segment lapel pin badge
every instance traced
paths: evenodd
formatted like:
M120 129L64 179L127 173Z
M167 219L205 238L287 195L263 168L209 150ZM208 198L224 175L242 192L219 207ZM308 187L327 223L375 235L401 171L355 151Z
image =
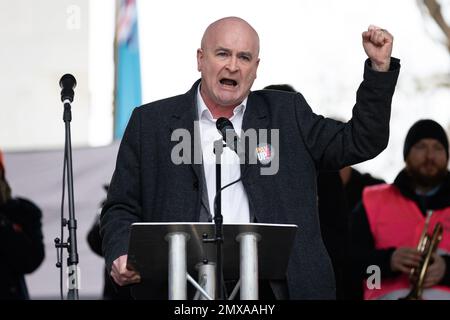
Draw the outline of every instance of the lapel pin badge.
M264 143L260 143L256 148L256 155L258 160L261 164L266 165L270 163L274 157L274 149L270 144Z

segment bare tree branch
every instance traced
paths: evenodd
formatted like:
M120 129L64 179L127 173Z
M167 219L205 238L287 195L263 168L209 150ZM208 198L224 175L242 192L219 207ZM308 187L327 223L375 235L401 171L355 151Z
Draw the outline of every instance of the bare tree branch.
M426 6L428 10L430 15L434 20L443 32L446 38L446 42L447 48L450 53L450 27L445 20L442 14L441 6L440 5L437 1L438 0L423 0L424 5Z

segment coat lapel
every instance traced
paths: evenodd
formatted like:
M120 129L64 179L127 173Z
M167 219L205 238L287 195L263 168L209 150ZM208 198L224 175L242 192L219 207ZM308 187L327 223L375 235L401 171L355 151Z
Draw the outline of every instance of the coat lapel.
M196 177L196 181L193 182L193 187L198 188L201 195L201 206L199 214L199 221L211 221L211 216L207 190L202 163L202 155L197 109L197 90L200 80L198 80L187 93L183 96L184 100L174 111L171 116L168 124L170 135L171 136L174 130L180 128L188 130L191 138L191 149L190 151L191 161L189 165L193 171ZM177 141L172 141L171 150L179 142Z
M249 129L257 130L256 131L258 138L258 144L259 142L259 130L263 129L268 130L269 123L268 110L267 105L263 99L253 93L250 93L247 102L246 110L244 114L242 129L245 133ZM249 160L251 156L254 156L256 151L248 147L248 141L244 143L246 143L246 156L245 163L241 167L241 173L242 177L246 177L248 175L253 175L258 173L259 165L251 164Z
M174 130L181 128L188 130L191 138L191 161L190 165L196 176L198 181L201 182L203 178L201 163L195 163L194 159L202 159L200 136L198 130L198 126L194 127L194 123L197 119L197 113L196 100L197 88L200 82L199 79L185 95L184 93L184 103L181 103L174 111L171 116L168 124L170 136L171 136ZM179 143L176 141L172 141L172 147Z

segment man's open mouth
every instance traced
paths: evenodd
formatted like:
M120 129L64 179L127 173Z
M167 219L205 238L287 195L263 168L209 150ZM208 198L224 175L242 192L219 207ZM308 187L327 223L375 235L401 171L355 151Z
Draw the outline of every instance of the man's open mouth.
M229 86L233 86L233 87L237 86L238 83L235 80L226 78L222 78L220 81L221 84L224 85Z

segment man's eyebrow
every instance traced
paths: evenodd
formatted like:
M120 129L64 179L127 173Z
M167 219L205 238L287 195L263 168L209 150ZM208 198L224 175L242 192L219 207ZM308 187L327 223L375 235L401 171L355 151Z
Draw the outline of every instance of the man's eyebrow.
M220 51L231 52L231 50L223 47L219 47L215 49L215 53L216 52Z
M250 58L254 57L252 56L254 55L250 52L246 51L241 51L243 52L239 52L238 55L241 56L246 56Z
M242 52L238 52L239 57L240 56L244 56L243 55L247 56L251 58L253 57L253 54L251 52L247 51L240 51ZM215 49L215 52L224 51L229 53L233 50L223 47L219 47Z

